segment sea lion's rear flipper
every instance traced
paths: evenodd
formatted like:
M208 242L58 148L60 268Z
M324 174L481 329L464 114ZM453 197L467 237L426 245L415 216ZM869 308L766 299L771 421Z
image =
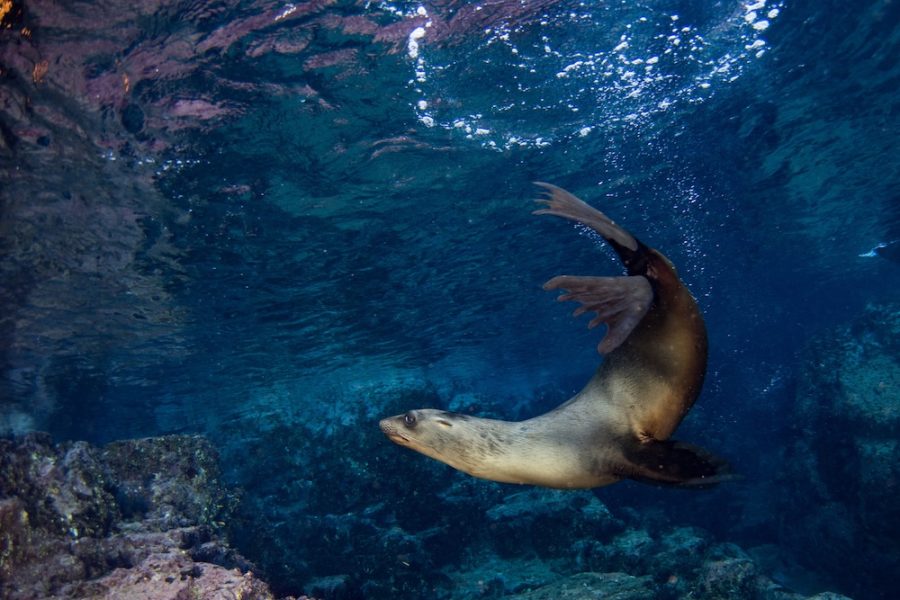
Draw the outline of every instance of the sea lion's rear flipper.
M635 274L642 273L644 266L642 258L647 248L638 240L624 229L616 224L602 212L594 208L567 191L554 185L542 182L534 182L545 191L545 197L535 200L547 207L533 211L536 215L548 214L557 216L577 222L589 227L604 237L617 253L630 273Z
M690 488L700 488L709 487L734 478L726 461L697 446L672 440L661 441L657 440L640 441L636 439L623 448L626 461L621 474L625 477L652 484Z
M573 312L575 317L587 312L595 312L597 316L589 322L588 327L592 328L604 322L609 328L598 346L598 351L604 355L609 353L622 344L648 311L653 299L653 291L648 279L642 276L596 277L556 276L543 285L544 290L563 289L567 292L559 297L559 301L574 300L582 304Z

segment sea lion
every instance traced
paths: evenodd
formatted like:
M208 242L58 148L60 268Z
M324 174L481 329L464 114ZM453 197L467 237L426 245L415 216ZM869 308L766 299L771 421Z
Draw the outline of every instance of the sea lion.
M389 439L476 477L495 481L567 489L600 487L628 478L650 483L688 487L706 487L729 477L726 462L695 446L668 439L698 397L705 375L707 360L707 331L697 303L679 278L672 263L659 251L649 248L603 214L561 188L545 183L536 183L544 190L543 207L533 213L554 215L580 223L599 233L616 251L627 270L627 276L613 277L555 276L544 285L545 290L564 290L558 301L575 300L581 304L573 314L596 313L588 327L604 323L608 328L597 348L604 359L584 389L551 412L520 422L486 419L434 409L418 409L381 420L380 427Z

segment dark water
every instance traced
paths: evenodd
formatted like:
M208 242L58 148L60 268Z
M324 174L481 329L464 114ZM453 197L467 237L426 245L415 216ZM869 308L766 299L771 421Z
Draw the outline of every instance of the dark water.
M140 3L13 2L0 31L0 201L0 362L0 428L15 432L46 429L60 439L108 440L183 431L208 433L235 462L233 478L244 485L261 456L249 453L275 422L326 428L371 428L395 390L426 381L444 401L468 393L493 410L535 414L578 390L596 365L595 338L539 285L556 273L615 274L618 268L600 245L555 222L530 216L533 180L550 181L581 195L669 256L701 303L711 336L710 374L702 398L678 433L726 453L749 483L714 502L628 485L603 491L609 504L666 511L690 522L696 501L715 506L700 523L741 544L778 543L778 517L770 512L759 529L732 527L735 514L770 511L763 493L795 424L789 422L801 354L811 338L857 317L867 305L898 301L900 265L882 256L860 256L900 237L900 8L892 2L586 2L198 2L160 0ZM414 460L384 442L378 449L394 460ZM347 418L365 404L361 423ZM872 598L888 592L869 586Z

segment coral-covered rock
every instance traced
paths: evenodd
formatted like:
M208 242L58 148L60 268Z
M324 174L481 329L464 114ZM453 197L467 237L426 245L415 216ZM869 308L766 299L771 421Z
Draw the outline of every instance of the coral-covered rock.
M863 597L873 597L871 590L893 589L893 574L900 571L900 546L895 544L900 532L900 455L900 306L870 307L854 323L817 339L808 346L790 421L796 424L796 438L784 455L783 488L786 492L782 538L811 569L830 575L847 590Z
M219 482L216 455L209 443L200 437L180 436L116 442L100 450L83 442L52 444L48 436L35 434L16 440L0 440L0 597L10 600L70 598L129 598L151 600L236 597L261 600L273 598L266 584L251 575L252 565L219 538L220 520L227 518L233 505L231 494Z
M96 449L83 442L66 443L55 446L51 445L49 437L41 434L31 434L18 441L0 440L0 497L18 497L24 505L31 526L57 534L77 538L81 536L102 536L108 532L113 522L119 517L118 508L108 489L108 483Z
M113 484L112 488L125 518L140 520L145 527L152 522L161 530L193 524L209 524L232 511L235 500L219 482L220 473L217 453L205 438L197 436L168 436L164 437L118 441L109 444L103 449L102 456Z
M126 598L137 600L172 600L186 598L201 600L217 600L223 598L240 598L244 600L272 600L273 596L265 583L255 578L252 573L242 573L238 570L229 570L217 565L195 562L182 551L172 548L164 552L152 553L137 564L128 568L118 568L100 578L66 587L55 597L64 598L93 598L107 600Z
M0 501L0 581L5 581L9 579L15 566L22 563L27 556L27 552L31 545L31 530L27 513L22 502L17 498L9 498Z

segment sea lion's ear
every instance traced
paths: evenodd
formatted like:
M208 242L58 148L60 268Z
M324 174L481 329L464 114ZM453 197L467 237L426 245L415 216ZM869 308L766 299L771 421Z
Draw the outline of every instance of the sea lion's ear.
M563 289L567 292L559 297L559 301L574 300L582 304L574 311L573 316L578 316L586 312L595 312L596 316L588 323L589 329L603 323L609 328L597 347L602 356L608 354L621 345L646 314L653 300L653 290L647 278L642 276L601 277L556 276L543 285L544 290Z

